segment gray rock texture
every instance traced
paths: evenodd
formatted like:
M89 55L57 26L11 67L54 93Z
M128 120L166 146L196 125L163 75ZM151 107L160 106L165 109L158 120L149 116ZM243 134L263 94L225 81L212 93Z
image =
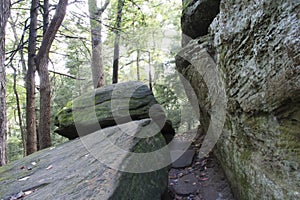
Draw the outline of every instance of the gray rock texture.
M141 153L145 153L154 151L166 145L164 139L160 133L154 134L154 137L144 138L135 137L145 131L150 124L151 119L145 119L107 128L77 139L73 140L54 148L49 148L38 152L14 162L0 168L0 199L17 199L17 197L35 200L54 200L76 199L80 200L84 199L119 200L127 199L134 200L150 200L159 199L167 186L168 172L166 167L159 170L149 170L145 173L132 173L119 171L116 169L121 169L124 171L132 171L144 166L151 166L151 163L163 161L170 159L167 151L151 158L139 159L140 163L133 159L134 155L129 152ZM116 147L122 148L116 151Z
M175 154L173 155L181 154L181 155L177 160L173 161L172 166L174 168L182 168L190 166L192 164L193 158L195 154L195 151L191 149L184 151L176 150L178 151L172 151L171 149L170 154L172 159L172 155Z
M68 103L55 117L55 125L58 127L55 132L67 138L72 139L85 135L104 128L129 122L133 120L138 120L148 118L152 118L161 129L167 141L169 142L175 134L171 121L166 120L165 115L159 104L157 102L149 88L143 83L136 81L131 81L122 83L110 85L96 89L81 96Z
M176 193L182 195L186 195L194 193L199 189L199 183L196 177L192 174L188 174L183 176L178 179L178 184L174 185L174 189Z
M200 74L198 68L191 64L191 60L206 63L209 56L217 66L216 76L220 77L226 92L226 111L224 128L214 151L221 163L231 183L236 199L300 199L300 50L300 2L292 0L266 0L258 1L246 0L244 1L221 1L220 12L210 26L209 35L193 40L180 52L176 58L177 67L191 83L198 96L201 115L200 121L205 132L208 128L213 114L219 112L212 109L215 102L209 93L208 85L212 85L216 79L209 74ZM208 72L212 65L205 65ZM220 85L216 81L214 85Z
M204 36L204 35L208 34L208 27L219 12L220 0L196 0L192 1L188 1L190 2L186 5L184 5L184 10L181 19L181 24L183 36L183 40L182 42L184 47L187 44L190 39L194 39L200 36Z

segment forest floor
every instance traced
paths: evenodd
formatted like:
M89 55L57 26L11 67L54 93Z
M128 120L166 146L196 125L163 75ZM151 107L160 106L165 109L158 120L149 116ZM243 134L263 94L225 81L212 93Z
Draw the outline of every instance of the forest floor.
M212 152L209 156L201 159L198 158L198 152L200 148L201 138L197 139L192 141L191 145L187 151L190 152L184 155L178 160L174 162L169 172L169 179L168 184L169 194L172 200L234 200L234 198L228 181L220 164ZM175 141L186 142L191 139L185 138L178 138L174 137Z

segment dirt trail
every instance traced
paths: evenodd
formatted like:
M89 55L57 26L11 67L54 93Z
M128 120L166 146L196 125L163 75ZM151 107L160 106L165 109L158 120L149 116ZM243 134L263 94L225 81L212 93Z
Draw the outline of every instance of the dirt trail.
M234 200L230 185L224 173L224 172L215 156L211 153L208 157L200 159L198 158L199 144L199 139L196 143L193 142L189 149L190 153L186 154L181 158L172 165L172 167L169 171L169 180L168 187L170 196L172 200ZM175 137L174 139L182 142L189 139L179 139ZM185 164L189 166L182 166ZM191 164L188 163L192 160ZM194 151L194 154L191 153Z

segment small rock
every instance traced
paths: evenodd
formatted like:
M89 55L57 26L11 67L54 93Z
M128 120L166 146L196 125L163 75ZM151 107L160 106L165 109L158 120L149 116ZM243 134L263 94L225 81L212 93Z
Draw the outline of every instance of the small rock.
M181 177L185 174L181 173L180 173L179 172L178 177Z
M195 156L195 151L193 150L188 150L186 151L176 160L172 163L172 166L175 168L183 168L191 165L193 160L194 154ZM170 151L172 160L174 160L174 157L177 157L178 153L181 153L177 151Z

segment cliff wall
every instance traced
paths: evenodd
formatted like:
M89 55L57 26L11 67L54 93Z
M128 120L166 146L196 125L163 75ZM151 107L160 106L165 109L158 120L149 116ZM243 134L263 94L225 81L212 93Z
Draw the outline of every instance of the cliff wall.
M300 20L300 2L293 0L233 0L222 0L219 5L219 13L213 20L208 29L207 35L189 35L189 30L183 30L185 40L189 38L189 42L176 57L177 69L190 81L198 96L201 113L201 121L204 131L208 129L213 112L219 112L212 110L213 104L208 85L219 84L214 78L204 73L199 73L199 69L193 63L196 59L203 64L209 55L217 67L216 76L220 78L226 94L226 110L224 127L221 135L213 151L220 161L230 181L234 192L237 199L300 199ZM194 18L193 26L201 26L201 19L190 12L197 14L196 10L201 9L201 4L207 0L199 0L191 3L183 10L182 27L192 27L187 24ZM209 70L212 65L205 66Z

